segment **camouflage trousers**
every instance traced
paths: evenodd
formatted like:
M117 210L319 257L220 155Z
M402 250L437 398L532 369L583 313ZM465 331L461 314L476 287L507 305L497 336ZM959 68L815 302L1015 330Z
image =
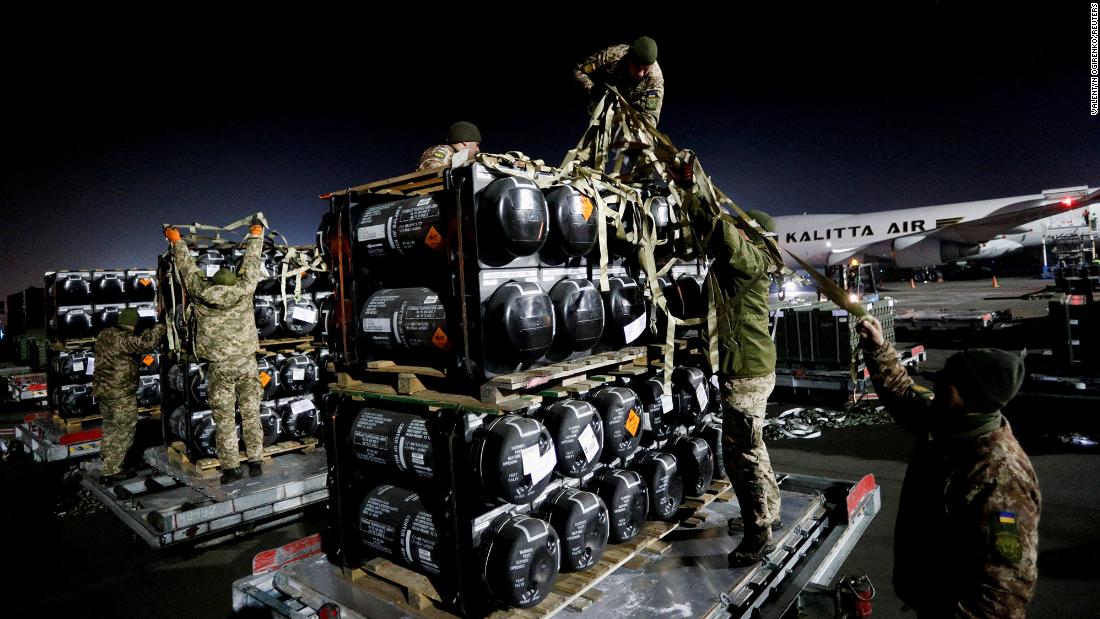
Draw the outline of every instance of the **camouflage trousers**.
M208 399L212 409L216 431L217 454L223 469L240 467L240 457L236 430L235 415L238 409L241 415L241 425L247 459L259 461L263 456L263 434L259 414L262 397L262 387L259 381L257 364L253 354L238 358L220 361L210 361L208 367Z
M770 538L770 525L780 519L780 498L778 486L762 436L767 400L775 385L775 373L760 378L723 378L721 386L726 408L723 419L723 456L726 470L740 505L742 517L747 532L767 532Z
M103 461L101 475L113 475L121 472L125 457L133 442L138 417L136 397L131 394L123 397L99 399L99 405L103 420L102 435L100 446L100 453Z

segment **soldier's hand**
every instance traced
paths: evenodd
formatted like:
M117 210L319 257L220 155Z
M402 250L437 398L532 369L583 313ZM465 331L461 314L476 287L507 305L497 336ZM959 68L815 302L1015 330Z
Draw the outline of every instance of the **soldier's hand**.
M165 226L164 230L164 234L167 240L171 243L175 243L181 241L181 236L178 230L173 226Z
M258 217L254 217L252 221L251 220L250 235L258 237L263 235L264 227L262 222Z
M885 341L883 336L881 323L875 317L866 316L861 319L857 325L857 331L864 346L872 346L876 348L883 345Z

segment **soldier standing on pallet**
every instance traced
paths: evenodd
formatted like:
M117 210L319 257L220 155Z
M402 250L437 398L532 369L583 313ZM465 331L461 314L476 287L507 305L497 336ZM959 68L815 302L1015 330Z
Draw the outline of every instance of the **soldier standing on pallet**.
M199 269L177 230L169 225L164 233L171 245L171 254L186 292L190 296L196 319L194 353L208 362L209 382L209 401L213 410L218 455L222 470L221 483L225 484L243 477L236 431L235 412L239 409L250 477L262 475L263 435L259 414L262 392L255 355L259 345L253 307L253 297L256 286L262 277L260 259L263 242L263 226L258 219L253 219L249 236L244 240L245 253L237 274L221 267L210 280Z
M934 393L915 384L897 358L896 350L885 341L879 321L867 316L857 326L875 390L898 424L919 438L910 460L902 487L895 532L894 588L899 598L923 617L1023 617L1036 584L1040 494L1034 469L1000 411L1020 388L1026 371L1020 357L997 349L968 349L949 357L936 379Z
M451 168L454 155L464 150L468 151L467 157L471 158L479 152L479 145L481 137L478 127L469 121L460 121L455 123L449 128L445 143L427 149L421 155L417 171L439 168Z
M744 525L744 537L728 558L731 567L743 567L759 561L772 547L772 531L781 527L779 490L763 438L763 425L768 397L774 388L776 352L769 327L768 295L773 261L763 247L749 240L745 233L710 213L694 193L688 193L685 206L698 238L706 242L706 254L713 259L711 274L716 295L719 363L718 373L725 404L723 419L723 455L726 471L738 500ZM774 223L769 215L761 211L747 211L769 234L774 233Z
M590 114L594 105L604 94L608 86L614 86L636 111L655 127L659 119L664 97L664 83L663 74L657 60L657 45L652 38L643 35L629 45L623 44L611 46L593 54L575 66L574 79L590 96Z
M127 308L120 313L115 325L103 329L97 337L94 345L95 367L93 373L93 390L103 416L103 431L100 451L103 461L100 484L111 485L132 477L133 473L122 469L125 456L132 444L138 418L136 395L139 363L137 355L150 352L156 348L165 332L165 326L159 323L139 336L134 333L139 319L137 309Z

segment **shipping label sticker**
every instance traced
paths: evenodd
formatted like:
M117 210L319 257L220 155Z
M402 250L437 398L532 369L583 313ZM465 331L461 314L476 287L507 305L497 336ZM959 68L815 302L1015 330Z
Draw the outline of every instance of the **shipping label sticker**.
M85 370L85 375L90 376L94 374L95 362L95 358L91 356L88 360Z
M581 433L579 437L579 443L587 461L591 462L596 455L600 448L598 439L596 437L591 425L587 425Z
M592 200L586 195L580 195L581 203L581 212L583 217L585 221L588 221L593 213L594 207Z
M142 363L146 366L150 366L154 363L156 359L153 355L147 354L142 359Z
M139 317L144 318L150 318L156 316L156 310L149 308L140 308L137 310Z
M643 314L623 328L625 343L629 344L635 340L641 335L645 328L646 320L646 315Z
M208 278L213 276L220 268L218 265L206 265L206 275Z
M709 395L706 382L696 387L696 397L700 407L701 412L705 412L709 404Z
M661 397L661 405L663 413L668 413L672 411L674 406L673 401L673 396L662 394Z
M260 371L258 376L260 384L265 388L270 383L271 377L268 373L264 371Z
M435 227L436 226L430 226L429 230L424 240L425 244L434 250L440 250L443 244L443 237Z
M298 381L301 380L305 380L305 368L292 368L291 372L292 380Z
M548 450L546 454L541 454L539 445L537 444L521 450L522 467L524 474L530 476L533 484L537 483L550 474L556 463L556 454L553 448Z
M441 327L437 327L437 328L431 339L433 345L442 350L447 350L449 347L449 339L448 337Z
M298 414L310 410L314 408L313 402L308 399L294 400L290 405L290 408L293 413Z
M364 318L362 322L363 331L370 332L389 332L390 328L391 320L387 318Z
M76 362L78 363L73 363L73 371L76 372L80 372L84 371L85 365L81 362Z
M378 224L360 227L357 232L358 241L361 242L372 241L385 238L386 234L386 223Z
M633 408L631 408L628 414L624 425L631 436L636 436L639 429L641 418Z
M316 322L317 316L316 310L307 307L295 306L291 313L293 319L305 322Z

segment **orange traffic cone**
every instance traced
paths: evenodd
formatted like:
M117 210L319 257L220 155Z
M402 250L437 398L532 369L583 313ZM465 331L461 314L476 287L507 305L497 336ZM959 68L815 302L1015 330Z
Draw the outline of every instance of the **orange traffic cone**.
M996 276L993 276L992 281L992 287L994 288L998 288L1000 287L997 281L997 280Z
M910 282L910 288L916 288L915 283L915 279L911 277Z

